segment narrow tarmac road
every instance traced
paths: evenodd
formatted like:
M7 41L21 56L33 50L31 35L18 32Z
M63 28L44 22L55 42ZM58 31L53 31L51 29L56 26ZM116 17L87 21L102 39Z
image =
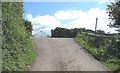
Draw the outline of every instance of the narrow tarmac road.
M36 37L35 39L34 37L34 40L36 44L36 50L35 48L36 54L36 58L34 62L28 70L31 71L109 71L111 70L101 64L100 62L95 59L87 52L83 49L75 42L73 38L40 38Z

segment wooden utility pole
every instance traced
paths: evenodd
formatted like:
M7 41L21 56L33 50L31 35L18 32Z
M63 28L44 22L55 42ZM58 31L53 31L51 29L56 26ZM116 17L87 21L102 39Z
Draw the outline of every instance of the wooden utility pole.
M96 35L97 25L98 18L96 18L95 30L95 33Z

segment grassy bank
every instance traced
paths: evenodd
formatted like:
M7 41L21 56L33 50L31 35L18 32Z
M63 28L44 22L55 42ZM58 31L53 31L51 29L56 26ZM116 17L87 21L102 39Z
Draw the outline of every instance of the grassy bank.
M100 36L96 36L87 34L78 34L75 39L75 40L79 45L85 49L90 53L98 60L103 64L107 66L109 68L115 71L119 71L120 69L120 65L119 67L120 63L120 59L118 58L120 55L118 50L119 50L118 44L116 45L115 41L112 41L116 39L113 37Z

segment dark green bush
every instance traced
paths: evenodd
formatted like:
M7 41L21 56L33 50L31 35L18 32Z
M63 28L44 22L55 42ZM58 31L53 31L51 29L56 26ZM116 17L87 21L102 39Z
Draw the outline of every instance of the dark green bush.
M75 38L78 32L81 32L79 33L84 32L87 30L84 28L79 28L69 29L58 27L53 30L51 30L52 35L50 36L54 37L58 37L69 38Z

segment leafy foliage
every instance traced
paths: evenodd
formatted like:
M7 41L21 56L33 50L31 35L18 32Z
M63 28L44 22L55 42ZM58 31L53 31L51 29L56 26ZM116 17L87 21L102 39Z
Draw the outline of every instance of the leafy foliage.
M118 2L113 3L112 2L110 6L109 4L107 9L109 14L109 19L111 19L111 22L109 26L111 27L120 28L120 20L119 22L120 18L120 1L116 1Z
M31 64L32 60L33 62L34 56L34 46L31 38L27 37L29 36L29 33L27 31L26 26L25 28L26 22L25 24L22 18L23 10L23 3L21 2L4 2L2 5L2 14L3 12L2 17L3 21L2 25L3 33L3 39L2 44L3 42L2 49L2 53L3 57L2 58L3 62L2 67L3 71L17 71L26 70L24 69L28 66L27 65Z
M28 34L30 35L28 36L32 36L32 32L33 28L32 30L32 25L30 21L26 20L22 20L24 21L24 25L26 29Z
M79 28L69 29L58 27L53 30L51 30L52 36L53 37L58 37L71 38L75 38L78 32L80 33L83 32L87 32L94 33L94 31L83 28Z
M65 28L63 28L58 27L54 30L52 30L52 37L75 37L75 35L71 32L74 32L69 30Z
M120 66L120 58L119 60L120 56L120 52L119 54L120 50L120 46L119 48L118 45L119 43L115 40L117 39L112 36L102 36L92 35L92 36L88 34L82 33L83 34L78 34L75 39L76 42L84 48L88 50L93 56L107 66L113 70L116 71L120 69L119 64Z
M96 33L100 35L105 35L105 32L102 30L97 30L97 32Z

